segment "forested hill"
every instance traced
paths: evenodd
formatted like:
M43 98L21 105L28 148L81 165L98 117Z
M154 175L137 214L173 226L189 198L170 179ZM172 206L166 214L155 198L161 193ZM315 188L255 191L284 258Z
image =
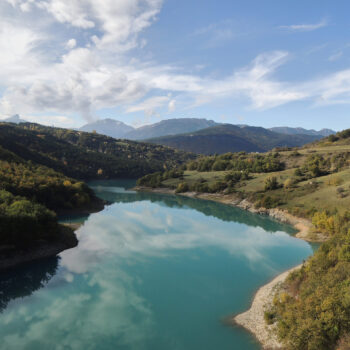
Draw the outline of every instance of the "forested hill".
M290 147L301 146L307 143L311 142L320 138L320 136L306 135L288 135L277 133L261 127L241 126L237 126L229 124L222 124L194 132L180 135L166 136L158 138L149 139L148 141L158 144L168 146L187 151L208 155L217 153L218 154L229 152L238 152L242 151L253 152L264 152L272 149L276 147Z
M46 166L73 178L82 179L137 177L155 171L171 168L195 157L195 155L158 145L115 139L103 135L50 127L28 123L18 124L0 123L0 147L27 161Z
M58 224L55 212L70 211L93 211L102 209L103 205L102 201L97 199L91 189L83 182L77 179L87 179L129 177L136 177L151 172L169 169L195 157L195 155L157 145L119 140L97 134L46 127L37 124L23 123L18 125L11 123L0 123L0 269L29 261L44 256L54 255L77 244L76 237L71 229Z

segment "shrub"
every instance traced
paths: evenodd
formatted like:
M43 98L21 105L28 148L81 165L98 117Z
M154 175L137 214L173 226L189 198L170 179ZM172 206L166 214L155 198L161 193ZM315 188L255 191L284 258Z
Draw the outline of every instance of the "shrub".
M335 135L330 135L328 138L328 139L330 142L334 142L340 139Z
M270 325L274 323L276 318L276 313L271 311L265 311L264 314L264 319L267 324Z
M189 187L187 183L183 182L179 184L178 185L176 189L175 193L183 193L188 191L189 189Z
M294 174L294 175L300 177L298 176L303 176L303 172L302 171L299 167L295 169Z
M337 189L337 193L340 194L344 192L346 190L342 187L338 187Z
M265 180L265 191L274 190L278 188L279 186L277 179L277 177L273 176L269 177Z
M292 188L295 182L292 178L288 178L284 183L284 185L283 185L285 189L287 189Z
M227 186L226 182L218 181L213 184L209 186L209 191L213 193L220 192L224 190Z
M277 207L280 203L280 200L276 197L272 196L268 196L264 195L256 204L256 207L261 207L266 208L268 209Z
M328 179L327 184L330 186L338 186L343 182L341 178L338 176L332 176Z

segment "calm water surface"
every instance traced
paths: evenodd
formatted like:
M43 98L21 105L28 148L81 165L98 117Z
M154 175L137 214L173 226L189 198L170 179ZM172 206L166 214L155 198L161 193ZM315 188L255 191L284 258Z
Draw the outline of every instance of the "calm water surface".
M0 274L0 349L26 349L30 350L71 349L87 350L91 349L200 350L229 349L246 350L261 349L253 337L242 329L228 326L222 321L232 314L245 310L249 305L256 289L284 270L300 263L312 253L312 246L291 236L291 228L264 217L212 202L180 197L133 192L125 189L133 185L130 181L91 182L97 194L113 203L102 212L85 217L64 218L64 220L85 222L77 232L80 242L78 247L62 253L60 257L34 263L27 267Z

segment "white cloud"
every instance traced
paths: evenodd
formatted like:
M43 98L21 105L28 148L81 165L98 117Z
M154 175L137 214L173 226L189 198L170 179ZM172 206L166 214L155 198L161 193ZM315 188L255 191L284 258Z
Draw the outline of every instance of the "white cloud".
M157 96L148 99L136 105L128 107L126 111L128 113L138 112L142 111L143 112L148 116L158 115L157 110L158 109L162 107L168 103L170 103L170 97L166 96Z
M168 111L171 113L175 111L176 109L176 100L172 99L174 100L170 100L168 104Z
M6 16L0 25L0 64L7 68L0 71L1 87L5 90L0 100L0 113L8 114L19 113L24 114L42 112L64 113L77 112L89 119L96 109L130 103L144 96L149 89L141 80L126 73L123 53L125 49L134 47L137 43L137 35L153 21L161 6L161 0L141 0L115 1L105 0L97 2L91 0L84 2L73 0L69 2L59 0L41 1L31 0L30 5L34 16L31 22L27 17L12 23ZM40 11L47 11L53 15L54 20L64 24L63 31L67 24L89 31L92 22L96 24L100 34L96 41L97 45L76 48L77 41L74 37L69 39L51 32L45 21L37 23L35 17ZM27 2L20 0L11 2L11 6L18 8ZM55 41L63 43L53 50L51 44ZM0 10L6 13L6 6L0 3ZM18 11L18 20L21 16L21 11ZM50 50L45 48L50 44ZM64 49L70 49L68 54ZM10 36L14 40L7 40ZM63 48L60 53L58 47Z
M66 46L67 49L72 49L76 47L77 43L75 39L73 38L69 40L68 39Z
M47 0L38 2L37 6L48 11L59 23L67 23L75 27L86 29L97 28L104 33L101 36L93 35L92 39L94 43L101 47L112 44L114 49L119 49L123 50L135 47L137 43L136 39L138 34L152 23L161 9L162 0L104 0L100 1L90 0L73 0L69 1L63 0Z
M329 21L325 20L320 21L320 22L312 24L298 24L292 25L280 26L280 28L281 28L293 31L303 31L301 32L309 31L313 31L327 26Z
M179 67L134 59L129 49L142 46L144 41L140 34L153 23L161 8L162 0L102 0L98 1L30 0L9 0L0 3L0 66L7 69L0 69L0 114L45 115L70 116L78 114L90 120L99 109L119 106L128 113L142 112L147 116L158 115L160 111L172 112L176 109L180 110L222 99L248 100L253 109L267 109L294 101L309 100L314 104L350 103L350 83L347 70L331 74L322 78L316 78L298 82L282 81L276 77L279 67L287 62L288 52L275 51L259 55L249 64L222 78L206 76L195 70L189 73ZM222 31L222 38L231 36L220 29L230 28L230 24L205 28L196 35ZM309 30L326 25L324 21L314 25L293 26L295 30ZM45 21L37 21L38 16L45 16ZM62 127L65 122L56 120Z
M85 29L91 28L95 27L95 23L90 18L90 1L86 1L72 0L68 1L62 0L49 0L37 2L37 6L42 9L44 9L52 15L53 15L55 19L61 23L68 23L73 26Z

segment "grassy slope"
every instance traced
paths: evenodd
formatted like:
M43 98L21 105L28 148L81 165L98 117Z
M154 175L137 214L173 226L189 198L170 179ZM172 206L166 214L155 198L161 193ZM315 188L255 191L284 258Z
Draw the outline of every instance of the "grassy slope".
M308 156L314 154L319 154L326 157L339 153L350 152L350 145L335 143L334 145L326 143L324 146L319 144L309 146L299 150L300 156L292 156L292 151L280 152L282 159L286 164L287 169L282 171L271 173L267 173L251 174L251 179L242 182L236 186L236 190L245 197L249 197L254 194L263 193L280 198L282 202L279 207L295 213L295 208L300 208L300 213L305 212L314 208L319 211L326 210L333 212L336 210L343 212L350 208L350 169L346 169L335 174L318 177L297 183L293 188L287 189L281 188L271 191L264 192L265 182L266 178L273 176L277 177L279 183L282 184L289 178L293 177L295 169L303 164ZM209 185L219 181L225 181L224 178L229 171L213 171L209 172L185 171L183 179L176 178L163 181L163 185L166 187L176 188L179 183L185 182L190 185L201 179L205 179ZM341 197L337 191L340 187L344 189L343 195Z

